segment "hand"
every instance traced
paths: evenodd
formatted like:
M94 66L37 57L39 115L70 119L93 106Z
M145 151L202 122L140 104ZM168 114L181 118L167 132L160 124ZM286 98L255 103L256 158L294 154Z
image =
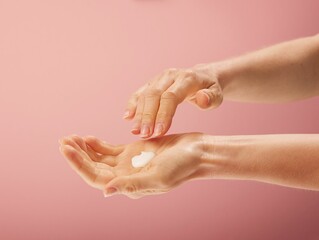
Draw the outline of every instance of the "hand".
M218 81L218 77L214 66L206 64L201 64L189 69L168 69L156 77L149 83L141 87L138 91L133 94L128 103L127 109L123 118L130 120L134 119L134 125L132 129L133 134L140 134L141 137L145 138L162 136L167 132L171 125L174 114L178 104L186 100L202 109L209 109L218 107L221 103L223 99L222 91Z
M113 146L94 137L85 137L83 138L76 136L67 137L60 140L61 145L60 150L74 170L91 186L104 191L107 196L117 193L123 194L131 198L139 198L145 195L165 193L184 182L199 177L200 171L200 163L202 134L198 133L170 135L164 137L143 141L139 141L125 145ZM139 155L141 151L152 151L157 154L147 165L141 168L132 168L131 159L134 155Z

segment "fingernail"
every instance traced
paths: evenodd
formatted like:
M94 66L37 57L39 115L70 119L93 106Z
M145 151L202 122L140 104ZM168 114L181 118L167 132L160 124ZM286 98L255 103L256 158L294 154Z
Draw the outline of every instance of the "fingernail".
M134 134L139 134L140 132L140 124L139 123L135 123L135 124L132 129L131 132Z
M142 124L141 133L141 137L147 137L150 133L150 128L148 124L144 124L143 126Z
M155 128L154 135L157 136L161 135L162 131L163 131L164 127L162 123L157 123Z
M109 189L108 187L104 193L104 197L108 197L116 193L117 191L118 190L114 187L109 187Z
M126 111L125 112L123 116L124 119L129 117L130 115L130 111L128 110Z

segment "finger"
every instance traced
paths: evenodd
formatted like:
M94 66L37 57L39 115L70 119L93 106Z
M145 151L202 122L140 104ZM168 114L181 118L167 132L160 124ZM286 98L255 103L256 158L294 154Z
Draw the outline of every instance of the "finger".
M74 149L78 151L78 152L84 160L92 164L94 165L92 166L96 166L95 162L100 162L104 163L106 164L102 165L105 169L107 169L111 171L112 169L116 164L114 163L115 161L115 157L113 156L107 156L111 159L105 159L105 155L103 159L102 156L102 155L98 158L95 160L91 158L96 156L95 155L91 157L88 153L89 152L85 152L74 140L73 141L74 137L71 138L64 138L62 141L62 143L73 147ZM89 146L86 146L86 148L89 148ZM94 162L92 162L93 160Z
M152 90L154 89L150 90L145 94L145 98L143 112L141 122L141 129L140 136L144 138L146 138L152 135L157 112L159 107L160 101L161 91L159 90Z
M217 84L215 84L213 85L207 89L203 89L198 91L195 96L195 103L199 108L204 109L211 109L216 108L222 104L223 98L222 92L220 86Z
M164 91L174 82L174 78L177 72L177 69L168 69L162 74L155 77L150 83L146 85L142 92L140 92L137 104L134 120L134 125L131 132L136 135L141 134L141 137L146 137L150 136L153 129L155 118L157 108L158 110L159 100L159 95ZM144 122L143 131L141 132L141 126ZM148 98L145 100L145 94L142 93L145 92ZM151 92L157 92L157 94L148 94ZM146 104L147 110L145 107Z
M68 162L72 168L73 169L86 181L89 185L94 186L94 180L96 177L95 173L94 168L92 165L85 161L84 160L77 150L72 147L69 145L62 145L61 147L61 151L62 153L68 161Z
M126 194L134 194L140 192L142 192L148 189L156 189L159 187L158 183L159 183L157 175L153 173L147 172L148 173L144 172L143 173L139 173L127 176L125 176L117 177L111 180L105 187L104 193L107 196L119 193Z
M82 138L76 135L73 135L69 138L71 139L80 146L80 147L83 151L87 152L87 147L85 143Z
M134 118L134 124L132 128L131 133L136 135L139 134L140 134L141 126L141 121L143 113L144 105L144 98L143 94L139 96L137 105L136 112Z
M173 117L176 111L177 106L187 98L200 89L199 84L195 80L195 78L191 72L185 72L177 78L173 84L163 93L161 97L160 104L156 119L156 124L154 132L154 136L156 137L164 135L167 132L171 125Z
M89 152L87 152L91 159L97 162L100 162L102 158L102 155L97 153L97 152L93 150L90 146L86 144L88 151Z
M144 138L150 137L153 134L156 117L159 108L161 96L163 92L164 92L174 83L174 79L176 75L174 70L166 70L163 75L156 79L153 84L149 86L145 93L143 113L141 123L141 129L140 136Z
M187 96L188 92L188 87L183 84L182 83L182 79L178 79L180 80L176 80L174 84L172 85L161 95L160 104L157 114L156 119L156 121L154 133L154 137L162 136L163 135L167 132L171 125L173 117L176 111L178 104L182 102Z
M135 116L136 109L137 107L138 99L141 93L146 89L147 85L148 84L144 85L135 92L131 97L128 102L125 113L124 112L123 118L126 119L130 120L131 119Z
M102 162L110 166L110 167L114 167L116 165L114 161L114 157L112 155L112 161L104 161L106 160L102 158L102 155L100 155L95 151L88 145L87 145L83 139L77 136L72 136L71 138L78 146L75 147L76 149L81 150L82 150L81 152L84 156L82 157L88 158L96 162ZM72 144L72 143L68 145L74 146L76 144ZM80 146L80 149L79 148Z
M103 165L99 164L94 164L94 162L89 161L86 159L84 159L78 151L69 145L62 145L60 148L61 153L65 156L71 166L84 181L91 186L95 188L101 189L110 181L115 177L114 173L104 164Z
M71 138L74 142L78 144L83 151L88 155L91 160L98 162L101 160L101 155L98 155L92 148L88 146L82 138L76 135L73 135Z
M121 153L124 149L124 147L120 145L119 146L115 146L108 144L105 142L93 136L89 136L83 138L87 145L91 147L92 149L98 153L106 155L110 155L115 156Z
M88 150L88 154L91 158L92 160L96 162L100 162L106 164L111 167L115 167L117 164L116 158L114 156L110 155L100 155L93 150L88 144L87 146ZM92 159L95 158L96 160Z
M167 91L163 93L161 97L159 109L157 113L154 133L154 137L162 136L163 135L167 132L171 125L173 117L175 113L177 106L179 103L178 99L175 93L173 92Z
M72 137L66 137L61 140L61 144L66 145L68 145L72 147L77 150L80 155L84 158L88 158L88 159L90 158L88 154L74 141Z

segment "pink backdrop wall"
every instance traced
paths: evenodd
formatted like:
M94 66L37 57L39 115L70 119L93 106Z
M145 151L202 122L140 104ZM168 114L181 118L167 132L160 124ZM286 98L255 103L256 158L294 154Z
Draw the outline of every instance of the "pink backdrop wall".
M319 2L315 0L249 0L245 1L211 0L56 0L49 1L37 0L22 1L12 0L0 0L0 162L0 239L211 239L266 239L319 239L319 193L293 189L253 182L218 180L187 183L165 195L143 198L136 201L120 196L104 199L101 193L89 187L73 172L59 153L57 140L62 136L74 133L81 135L95 135L113 143L126 143L138 139L129 133L131 125L121 119L129 95L142 84L164 69L170 67L187 67L199 63L219 60L247 52L282 41L318 33L319 13ZM201 131L212 134L312 133L319 133L319 98L296 103L276 105L245 104L226 102L217 111L203 112L185 104L178 109L171 132Z

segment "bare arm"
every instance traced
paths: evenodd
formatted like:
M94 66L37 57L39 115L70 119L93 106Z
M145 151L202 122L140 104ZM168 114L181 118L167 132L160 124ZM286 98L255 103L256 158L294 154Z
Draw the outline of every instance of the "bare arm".
M198 174L197 178L214 178L231 179L252 180L293 187L315 190L319 190L319 134L290 134L288 135L267 135L245 136L204 136L204 152Z
M319 35L316 36L299 39L283 43L254 52L237 58L217 63L219 74L219 82L222 86L224 98L231 100L247 102L279 102L303 99L319 95ZM212 64L213 69L217 64Z
M187 133L183 134L168 135L163 137L116 146L111 145L94 137L81 138L77 136L72 136L61 140L61 151L75 171L91 186L104 191L106 197L118 193L124 194L132 198L139 198L146 195L160 194L165 193L190 180L207 179L227 179L250 180L263 182L292 187L319 191L319 134L299 135L267 135L245 136L212 136L199 133ZM132 168L131 159L142 151L151 151L155 153L155 157L145 166L140 168Z
M219 62L197 65L191 68L183 69L169 69L160 74L133 94L128 104L124 118L130 120L134 119L132 134L138 134L144 138L163 136L169 129L178 104L186 100L202 109L210 109L218 107L224 99L228 100L246 102L262 102L269 103L290 101L319 96L319 35L283 43L232 59Z

